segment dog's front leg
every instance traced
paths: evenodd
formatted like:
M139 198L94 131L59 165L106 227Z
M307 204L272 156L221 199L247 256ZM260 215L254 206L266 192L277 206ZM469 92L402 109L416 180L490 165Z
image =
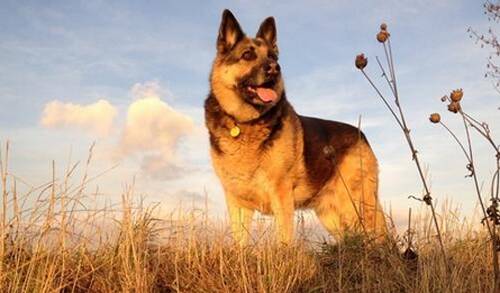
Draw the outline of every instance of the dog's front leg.
M278 232L278 236L280 241L285 244L289 244L293 241L294 225L294 201L293 197L292 190L287 184L280 184L276 189L275 193L271 195L271 203L273 212L277 225Z
M251 230L251 224L254 212L254 210L243 207L236 202L230 195L226 195L226 199L231 223L231 228L235 242L242 246L247 245L249 241Z

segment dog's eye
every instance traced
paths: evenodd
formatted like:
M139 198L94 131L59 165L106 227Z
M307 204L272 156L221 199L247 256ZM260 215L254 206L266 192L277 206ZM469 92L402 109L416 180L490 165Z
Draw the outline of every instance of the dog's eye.
M248 50L250 51L246 51L243 53L241 58L247 61L250 61L256 59L256 55L255 52Z

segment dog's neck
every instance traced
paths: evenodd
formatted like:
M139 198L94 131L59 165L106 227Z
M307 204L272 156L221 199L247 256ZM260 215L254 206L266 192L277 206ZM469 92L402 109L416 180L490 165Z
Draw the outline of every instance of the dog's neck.
M274 139L278 137L281 132L283 121L289 114L293 110L287 101L284 92L279 102L266 112L257 117L256 119L244 122L239 122L230 114L225 111L212 92L205 101L205 122L210 134L210 140L212 148L219 154L223 154L219 141L220 137L226 137L231 136L235 139L240 139L241 136L252 136L255 142L259 144L261 149L272 143ZM240 135L240 129L242 133Z
M269 108L267 109L263 106L252 105L243 100L240 96L234 93L233 91L225 90L221 92L221 88L217 88L212 90L211 95L218 103L223 111L234 119L236 123L248 123L256 120L260 118ZM224 97L219 99L218 97Z
M223 118L231 120L231 124L238 125L253 124L259 124L263 125L271 123L277 118L275 116L281 117L284 113L285 107L287 103L284 91L278 102L273 106L269 108L260 108L256 105L251 105L239 98L237 105L230 108L225 107L212 91L205 101L205 108L206 114L212 114L219 119ZM240 108L244 113L233 112L234 110Z

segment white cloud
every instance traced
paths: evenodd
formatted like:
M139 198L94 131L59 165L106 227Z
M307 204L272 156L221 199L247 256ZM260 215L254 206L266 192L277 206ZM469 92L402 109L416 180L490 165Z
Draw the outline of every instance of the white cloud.
M116 108L107 101L102 99L94 103L85 105L66 103L56 100L50 102L45 105L41 120L42 125L49 128L66 127L77 127L87 132L92 135L97 135L101 137L108 136L113 125L113 121L117 113Z
M148 81L144 83L137 83L133 85L131 91L132 95L135 99L158 98L163 97L172 98L173 96L172 92L166 88L161 86L157 79L152 81Z
M128 106L124 122L114 130L121 129L110 135L113 127L113 122L117 114L117 109L107 101L103 99L91 104L83 105L63 102L56 100L46 103L41 119L41 124L48 128L76 128L101 137L107 137L111 139L108 143L114 141L114 146L109 145L108 151L103 154L103 158L118 160L134 158L138 158L140 168L149 179L166 180L178 179L184 174L197 168L191 167L179 155L180 151L179 146L182 139L196 137L199 131L190 116L182 113L173 108L169 104L162 100L163 97L174 97L168 89L161 86L157 80L143 83L135 83L131 89L131 94L134 99Z
M149 82L142 84L135 84L132 88L132 93L136 100L129 105L124 129L120 140L119 151L122 156L137 155L142 157L141 169L152 178L161 179L171 179L185 172L182 172L187 170L181 166L181 161L177 154L177 149L182 138L193 133L195 128L193 121L190 117L177 111L165 102L160 99L160 96L168 91L161 88L157 82Z

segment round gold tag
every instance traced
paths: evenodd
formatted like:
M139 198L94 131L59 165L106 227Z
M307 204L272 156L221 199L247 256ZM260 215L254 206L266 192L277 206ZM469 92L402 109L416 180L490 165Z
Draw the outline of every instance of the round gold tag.
M239 136L241 131L239 127L237 126L235 126L231 128L230 131L230 135L235 138Z

